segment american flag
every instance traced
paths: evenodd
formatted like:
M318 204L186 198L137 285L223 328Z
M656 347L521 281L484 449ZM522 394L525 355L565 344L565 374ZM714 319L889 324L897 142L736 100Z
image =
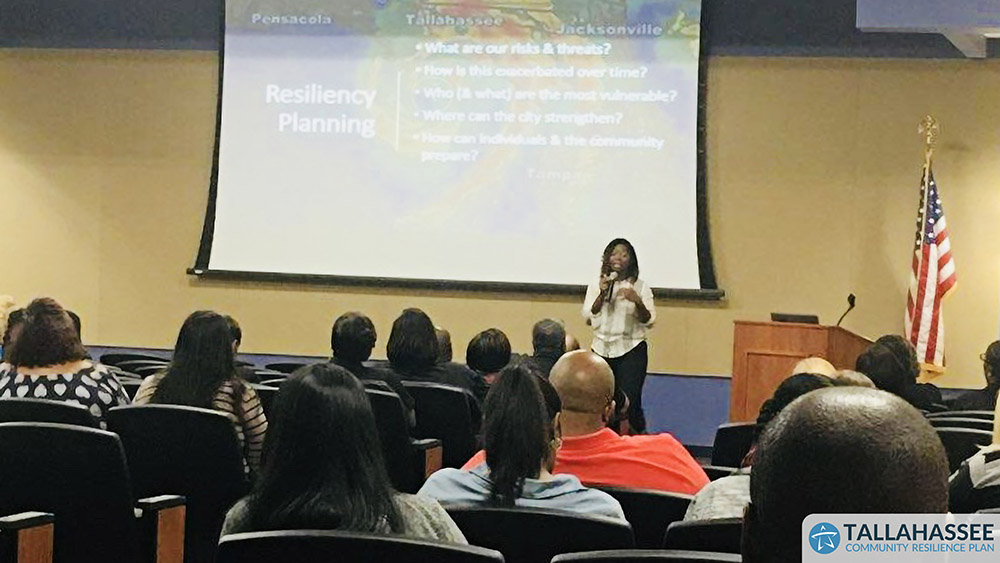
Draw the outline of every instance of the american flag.
M905 334L915 348L920 362L937 366L944 366L944 324L941 312L941 302L955 287L957 281L946 221L939 192L932 171L927 165L921 185L921 200L917 220L917 229L907 301Z

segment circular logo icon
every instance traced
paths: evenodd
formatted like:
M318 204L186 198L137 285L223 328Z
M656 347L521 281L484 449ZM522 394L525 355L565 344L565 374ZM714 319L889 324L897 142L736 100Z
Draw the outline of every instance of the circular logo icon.
M828 554L836 551L840 543L840 531L832 524L826 522L817 524L810 530L808 541L811 548L818 554Z

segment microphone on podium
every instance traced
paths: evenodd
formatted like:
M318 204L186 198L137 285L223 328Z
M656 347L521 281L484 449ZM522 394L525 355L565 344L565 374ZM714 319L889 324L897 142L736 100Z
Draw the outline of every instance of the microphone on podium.
M836 324L837 327L839 327L844 319L847 315L855 306L856 301L856 297L853 293L849 294L847 299L849 307L847 309L842 315Z

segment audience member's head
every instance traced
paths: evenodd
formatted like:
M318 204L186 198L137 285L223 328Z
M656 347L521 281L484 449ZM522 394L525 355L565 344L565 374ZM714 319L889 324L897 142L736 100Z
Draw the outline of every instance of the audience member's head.
M525 366L518 362L502 370L496 382L492 385L483 405L483 438L492 486L490 500L491 504L504 507L513 507L515 500L521 496L525 479L538 478L542 470L551 471L559 445L559 415L551 417L540 384L540 379Z
M871 379L862 373L852 370L839 370L830 377L835 386L858 387L863 387L873 389L877 388Z
M82 341L82 322L80 317L74 312L70 310L66 310L66 313L69 317L73 325L78 338Z
M233 341L229 323L223 315L210 311L196 311L185 320L180 330L170 364L151 398L151 403L176 404L206 408L211 408L215 393L222 384L235 376Z
M506 335L498 329L492 328L481 332L472 338L467 346L466 357L466 363L469 368L484 374L491 374L499 372L510 362L511 354L511 345Z
M429 368L437 364L438 354L438 342L433 323L426 313L419 309L411 308L403 311L393 324L387 345L387 357L394 368L406 371L415 371Z
M573 436L590 434L605 428L614 414L615 404L614 398L615 388L614 374L605 360L591 351L582 351L567 352L555 363L548 379L559 395L562 402L563 413L561 418L563 431L566 436Z
M909 366L899 359L901 358L887 347L880 344L874 344L859 356L856 361L856 370L868 376L878 389L899 395L910 385L910 379L911 375Z
M25 309L19 308L8 312L6 324L2 339L3 357L4 362L8 362L11 349L21 328L24 319Z
M274 404L264 445L261 472L248 501L248 517L255 530L308 529L338 529L367 532L403 532L399 513L392 500L393 492L381 454L375 420L362 384L344 368L327 363L301 367L283 384Z
M901 336L897 335L885 335L876 340L876 344L880 344L890 350L897 359L901 365L905 366L906 380L906 385L915 384L920 374L920 366L916 351L911 343Z
M353 363L360 363L369 359L377 339L377 333L374 325L370 318L358 312L349 312L342 315L335 320L331 332L331 349L334 357L340 360Z
M453 361L453 354L451 336L449 331L443 328L435 327L435 331L438 343L438 363L447 363Z
M581 345L577 338L568 332L567 331L565 338L565 351L568 352L579 350L581 349Z
M980 358L983 362L984 376L987 382L988 386L993 387L1000 385L1000 341L995 341L989 345Z
M790 404L799 397L816 390L834 386L834 382L827 376L816 373L797 373L784 380L775 390L772 396L764 402L759 411L757 419L757 437L763 432L771 421L775 418Z
M836 372L836 368L826 359L818 357L808 357L798 362L794 367L791 374L803 374L807 373L831 376Z
M70 317L58 302L50 298L34 299L24 310L22 320L16 324L11 336L10 351L5 346L5 361L20 368L33 368L55 366L84 360L88 357Z
M900 398L884 392L861 388L830 388L809 393L793 402L772 421L760 440L758 454L751 476L751 503L745 512L743 560L748 563L780 563L801 561L801 528L804 517L816 513L943 513L947 511L948 463L942 446L934 430L919 412Z
M242 341L242 330L237 320L233 317L229 315L225 315L224 317L227 322L229 327L234 354L237 354Z
M566 332L563 324L558 321L551 319L544 319L537 322L534 326L532 332L533 355L537 357L557 358L563 355L566 351Z

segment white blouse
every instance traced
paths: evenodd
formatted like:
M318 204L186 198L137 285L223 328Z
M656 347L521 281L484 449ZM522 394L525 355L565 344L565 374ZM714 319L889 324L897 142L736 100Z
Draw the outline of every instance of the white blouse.
M582 310L583 316L594 331L592 349L596 354L608 358L616 358L624 355L645 340L646 333L653 325L656 319L653 294L650 287L640 278L633 282L627 280L615 281L611 298L605 301L598 314L592 314L591 308L600 293L599 285L595 282L588 287ZM633 288L650 314L650 319L644 323L639 321L636 312L636 305L622 297L621 293L624 288Z

